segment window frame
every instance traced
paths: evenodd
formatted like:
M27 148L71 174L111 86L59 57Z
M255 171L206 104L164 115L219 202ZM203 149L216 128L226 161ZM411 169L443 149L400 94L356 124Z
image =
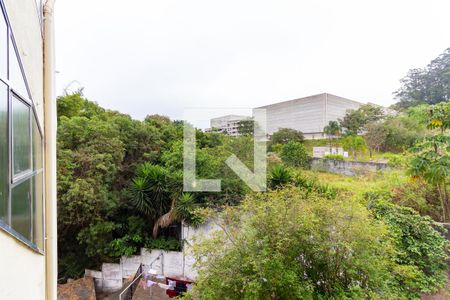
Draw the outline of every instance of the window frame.
M0 0L0 18L4 18L7 27L6 38L7 51L6 52L6 78L0 75L0 80L4 83L7 88L7 107L6 122L7 126L6 133L7 146L6 148L8 161L7 165L8 169L6 173L8 185L7 190L8 197L7 202L7 214L5 222L0 219L0 230L10 235L38 254L44 255L46 246L45 244L46 236L46 215L45 211L46 205L45 189L44 154L44 145L43 132L40 120L37 114L36 108L26 76L21 58L15 39L3 0ZM13 97L20 101L29 108L29 118L28 122L30 133L30 168L14 176L13 163L14 163L13 142L12 105ZM26 238L12 227L12 196L12 190L19 185L28 180L30 181L30 212L31 218L30 235L30 239ZM42 205L42 249L38 247L34 236L35 232L35 189L36 175L42 174L42 193L41 197ZM12 54L16 54L21 76L28 95L24 95L15 88L10 79L10 63ZM35 122L39 132L41 153L40 151L41 169L35 169L34 164L34 144L35 140L33 128Z

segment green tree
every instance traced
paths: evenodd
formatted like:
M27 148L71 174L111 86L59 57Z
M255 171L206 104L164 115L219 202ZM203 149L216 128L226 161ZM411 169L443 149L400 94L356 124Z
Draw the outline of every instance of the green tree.
M398 274L395 279L399 285L403 285L404 290L408 292L407 299L418 298L417 292L424 293L435 293L447 283L447 263L448 257L447 253L449 244L444 235L445 229L430 218L421 216L415 211L410 208L399 206L391 203L389 199L385 199L385 195L381 195L373 192L369 192L364 195L368 201L368 205L375 218L384 222L389 226L389 235L393 238L395 250L392 259L401 267L405 267L410 270L410 274Z
M389 238L387 229L382 223L373 221L365 207L354 201L340 198L332 201L315 193L305 193L296 188L288 188L264 193L257 193L249 195L240 207L225 209L218 221L221 229L194 248L199 274L195 287L187 296L196 299L394 299L407 298L396 287L396 277L411 270L408 266L399 267L391 258L393 254L392 240Z
M300 142L300 143L304 141L304 136L302 132L294 129L288 128L281 128L277 130L279 131L274 132L270 140L273 145L277 144L281 144L283 145L288 143L289 142Z
M447 48L441 55L432 61L424 69L411 69L408 73L401 81L401 87L393 94L400 100L395 106L398 108L402 109L415 106L421 104L436 104L445 101L450 101L450 48Z
M254 132L255 122L253 119L249 119L247 120L242 120L238 122L238 131L240 135L253 135Z
M373 151L375 151L380 152L380 151L385 143L388 135L389 134L385 125L386 124L372 123L367 126L367 131L365 135L364 136L365 141L369 149L370 157L371 159L372 157Z
M339 119L340 126L345 130L345 135L355 135L363 133L367 129L366 126L371 123L376 122L380 120L384 117L384 112L382 107L371 104L362 104L358 109L354 110L348 110L343 119Z
M324 129L323 130L326 135L329 142L330 152L331 153L333 139L339 137L341 134L341 127L337 121L329 121L328 125L324 127Z
M417 143L411 150L414 156L411 162L410 173L413 177L421 177L429 183L436 186L440 196L442 209L442 217L444 221L448 220L450 213L450 208L447 191L450 173L450 135L447 133L450 128L450 102L444 102L434 105L423 105L413 108L411 113L427 126L434 134Z
M280 153L281 158L287 165L295 167L308 168L309 164L310 157L307 153L306 149L302 143L291 141L284 145L281 150L281 155Z
M366 149L366 144L364 138L360 136L348 136L344 138L343 137L342 143L343 147L351 153L353 158L357 159L358 154L365 151L367 148Z

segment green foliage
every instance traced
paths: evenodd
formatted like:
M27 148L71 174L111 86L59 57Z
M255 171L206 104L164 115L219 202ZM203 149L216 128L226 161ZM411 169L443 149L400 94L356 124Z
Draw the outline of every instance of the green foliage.
M302 132L294 129L288 128L280 128L279 130L273 133L270 140L271 144L272 145L279 144L283 145L288 143L289 142L302 142L304 141L304 137Z
M391 201L396 204L406 207L409 207L413 209L423 216L430 216L433 220L443 222L438 192L435 186L428 183L421 179L410 179L392 187L391 194Z
M344 160L344 156L341 154L328 154L324 156L325 159L340 160L340 161Z
M321 195L329 199L334 199L337 195L338 190L327 184L319 182L316 178L306 175L299 172L295 175L292 183L308 194L311 193L316 193Z
M247 120L242 120L238 122L238 130L239 134L244 135L253 135L254 131L255 123L255 121L251 119Z
M187 297L206 299L387 299L403 298L395 288L395 275L406 272L390 259L393 254L392 242L384 225L371 219L367 210L358 203L345 199L338 199L332 201L313 193L307 194L295 188L289 188L265 193L251 194L240 207L227 209L222 216L221 229L210 239L205 241L195 248L195 252L199 274L196 285Z
M270 144L270 150L273 152L277 153L281 153L281 152L283 145L281 144Z
M401 114L394 117L390 116L381 122L372 123L367 126L367 131L364 136L367 144L372 153L373 151L382 152L390 151L393 152L401 152L413 146L417 140L424 136L424 127L419 123L415 117L405 114Z
M409 157L405 154L407 153L402 154L386 153L384 153L382 157L385 159L387 159L389 165L393 167L400 168L404 168L408 166L409 164Z
M291 173L287 168L280 164L279 165L275 165L270 172L269 182L268 186L273 189L277 188L281 188L285 186L290 183L291 183L293 177Z
M395 262L402 266L407 266L413 270L414 275L411 279L398 276L394 279L400 284L408 284L403 287L410 297L414 296L417 297L417 292L426 293L432 293L442 288L447 281L447 250L449 245L443 234L445 230L430 218L421 216L412 209L403 207L384 201L382 196L368 192L365 197L369 200L369 206L375 217L386 223L390 229L390 234L393 238L396 251L394 257Z
M334 136L335 137L340 135L341 133L341 128L340 124L336 121L329 121L328 125L324 127L324 133L330 136Z
M362 153L363 152L367 149L365 141L363 137L359 136L346 136L342 141L343 148L349 151L354 159L357 159L358 154Z
M422 69L411 69L408 73L401 81L401 87L394 93L399 100L399 101L396 105L397 108L401 109L423 104L434 104L450 100L450 85L448 84L450 80L450 48L447 48L440 56L430 62L428 66Z
M180 251L182 246L181 247L181 242L177 239L168 237L170 238L165 238L151 239L147 241L144 247L145 248L150 250L153 249L159 249L167 251Z
M339 119L340 127L344 129L346 135L356 135L361 133L366 130L367 125L381 120L384 116L384 112L382 107L370 104L362 104L358 109L354 110L348 110L343 119Z
M434 105L423 105L413 108L411 113L419 119L429 129L436 133L426 138L416 144L411 150L413 156L409 170L410 174L416 178L420 177L429 183L435 185L439 191L442 208L442 218L445 222L450 215L450 208L448 196L448 180L450 176L450 135L447 133L450 128L450 102L444 102Z
M283 146L280 154L281 158L287 165L297 167L305 168L309 168L309 164L310 158L306 151L304 145L298 142L291 141L284 145Z
M135 177L130 186L132 196L133 194L132 202L140 212L148 215L153 218L159 217L165 213L170 209L171 201L173 197L178 197L173 195L181 192L180 189L181 175L178 173L171 173L163 167L157 165L153 165L149 163L144 163L138 167Z

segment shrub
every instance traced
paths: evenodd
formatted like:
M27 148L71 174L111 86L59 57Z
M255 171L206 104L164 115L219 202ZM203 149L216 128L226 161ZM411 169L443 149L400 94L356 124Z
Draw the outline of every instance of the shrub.
M434 222L431 218L421 216L411 208L402 207L388 202L384 199L387 195L381 195L377 193L366 193L365 197L368 201L369 207L375 217L384 222L389 226L391 238L393 238L395 249L393 260L399 265L404 267L408 267L413 270L414 276L407 278L400 276L396 276L395 280L409 296L409 298L418 297L417 293L432 293L443 287L447 281L447 250L449 245L443 234L443 227Z
M344 160L344 156L341 154L328 154L324 156L325 159L340 160L342 160L340 161Z
M304 145L298 142L293 142L291 141L284 145L283 146L281 151L281 155L280 155L282 159L287 165L295 167L308 168L309 166L310 158L306 151Z
M160 237L162 238L154 239L149 239L145 244L145 248L150 250L154 249L158 249L168 251L180 251L181 249L181 242L177 239L169 237L170 238L166 238Z
M292 174L291 173L287 168L282 165L275 165L270 172L269 185L270 188L279 188L284 186L291 182L292 178Z
M386 227L382 224L371 219L368 210L359 203L346 199L339 199L332 201L315 193L308 194L296 188L287 188L266 193L256 193L247 197L242 205L225 211L220 225L223 230L218 231L209 239L196 246L195 253L199 274L196 285L187 297L195 299L367 299L379 298L384 299L393 299L401 297L391 285L397 275L391 271L402 272L390 259L393 251Z

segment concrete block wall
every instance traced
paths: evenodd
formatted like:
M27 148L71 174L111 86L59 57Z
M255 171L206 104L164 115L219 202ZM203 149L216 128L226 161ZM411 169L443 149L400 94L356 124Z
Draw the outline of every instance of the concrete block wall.
M353 161L345 161L329 159L325 159L313 158L311 162L311 168L312 170L328 172L348 176L353 176L387 170L390 166L386 163L365 162Z
M213 219L196 228L186 226L182 227L183 236L186 241L183 251L166 251L159 249L148 250L143 248L140 254L128 257L126 256L121 257L120 263L103 263L100 271L91 270L85 269L85 277L93 277L97 292L103 292L110 293L118 291L123 287L123 282L127 279L135 275L141 263L145 270L154 269L157 273L167 277L174 277L182 279L195 280L197 276L197 272L194 267L195 259L192 254L191 247L195 242L207 237L214 231L219 229Z

